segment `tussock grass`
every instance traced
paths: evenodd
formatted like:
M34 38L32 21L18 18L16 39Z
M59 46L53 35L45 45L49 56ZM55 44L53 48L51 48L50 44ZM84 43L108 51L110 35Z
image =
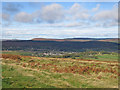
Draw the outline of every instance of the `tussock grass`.
M3 82L2 80L3 86L3 88L46 88L118 88L118 76L120 76L120 75L118 72L118 62L106 61L99 61L91 60L93 61L85 60L80 60L65 58L49 58L41 57L43 58L37 57L33 57L21 56L7 55L3 57L2 62L2 76Z

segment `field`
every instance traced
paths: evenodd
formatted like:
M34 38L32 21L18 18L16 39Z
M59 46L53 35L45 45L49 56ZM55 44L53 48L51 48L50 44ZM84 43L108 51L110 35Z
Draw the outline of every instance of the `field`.
M28 56L32 56L41 57L43 55L43 57L48 57L61 58L65 58L80 59L87 59L92 60L107 61L118 61L118 54L114 52L106 52L100 51L102 52L94 51L90 51L75 53L70 54L66 53L68 54L58 55L46 55L42 54L41 52L41 55L36 53L37 52L33 52L19 51L4 51L1 53L5 54L20 55Z
M18 55L7 53L8 54L4 54L6 53L2 54L2 76L3 82L2 80L3 88L118 88L118 76L120 76L120 73L118 73L118 68L117 56L116 54L114 55L109 54L99 55L99 60L91 59L82 59L62 58L41 57L27 56L23 56L19 54Z

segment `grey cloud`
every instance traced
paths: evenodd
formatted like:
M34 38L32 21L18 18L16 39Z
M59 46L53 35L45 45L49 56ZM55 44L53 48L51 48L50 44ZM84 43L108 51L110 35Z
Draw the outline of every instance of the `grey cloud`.
M118 26L118 22L113 21L115 22L111 21L113 22L104 23L103 26L106 27Z
M80 4L76 3L75 4L74 3L70 9L70 13L72 14L77 12L81 10L82 8L82 6Z
M39 10L34 12L31 14L29 14L25 12L21 12L16 14L14 18L15 21L20 22L26 22L27 23L32 22L36 23L35 22L39 23L44 22L53 23L63 20L64 16L64 11L62 6L58 4L50 4L52 5L48 5L43 7Z
M19 12L20 10L21 5L20 4L16 4L11 2L7 2L4 6L3 4L2 11L2 17L3 23L5 20L5 24L4 22L3 26L7 26L11 25L13 20L14 14Z
M2 13L2 19L8 21L10 20L10 15L6 13Z
M19 4L14 4L10 2L8 3L4 6L3 7L2 9L4 13L4 11L7 12L11 12L9 13L18 12L20 9L21 5Z
M88 21L92 21L91 20L92 17L92 20L97 22L101 23L103 24L98 24L94 23L94 26L98 27L99 26L113 26L118 24L114 23L110 23L112 22L114 22L112 21L117 22L118 18L118 14L117 7L113 7L113 9L111 10L105 10L98 12L95 13L95 15L91 16L89 11L83 7L78 3L74 3L71 7L72 8L66 9L62 6L62 5L54 3L49 5L44 6L44 5L37 11L34 12L30 14L26 12L20 12L16 14L15 15L13 19L17 22L24 23L35 23L48 22L50 25L47 26L64 27L75 27L88 25L84 22ZM92 11L99 11L100 4L97 4L95 8L92 9ZM61 24L59 24L60 21L67 21L69 20L73 22L71 24L67 23L69 24L63 24L65 23L61 22ZM5 20L9 20L9 13L8 15L4 15L3 17ZM81 22L83 23L78 23ZM35 2L34 4L36 4ZM17 11L16 9L15 11Z
M88 23L86 22L76 22L72 23L69 24L63 26L67 27L77 27L84 26L88 26Z
M89 16L88 10L87 10L80 5L81 4L76 3L74 4L73 5L70 9L70 11L69 11L72 16L71 18L76 19L83 19L81 20L85 19L88 19L90 15Z
M33 16L32 15L25 12L21 12L17 14L16 14L14 18L14 20L18 22L29 23L33 21Z
M118 24L118 8L116 7L114 7L110 10L104 10L96 13L92 18L92 20L97 22L100 23L102 23L97 25L98 26L109 27L113 26L117 26Z
M42 9L40 13L40 18L44 21L48 21L46 22L53 23L59 21L60 21L64 18L64 14L63 7L61 5L57 4L53 4L46 6L42 7Z
M64 27L62 28L67 27L79 27L91 25L86 22L73 22L71 23L54 23L50 24L52 23L46 24L45 24L37 26L38 27L59 27L61 28Z
M97 23L96 22L95 27L102 27L102 23Z
M118 8L114 8L111 10L104 10L99 12L94 15L93 19L96 20L117 20L118 18Z

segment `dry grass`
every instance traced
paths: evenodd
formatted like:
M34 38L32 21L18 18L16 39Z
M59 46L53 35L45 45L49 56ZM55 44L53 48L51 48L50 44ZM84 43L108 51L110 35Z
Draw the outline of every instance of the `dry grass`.
M8 68L4 70L3 73L4 79L10 74L4 74L4 73L8 73L13 71L9 71L8 69L12 70L16 73L22 73L21 77L26 75L27 76L30 78L36 78L36 86L31 86L34 87L41 87L43 86L39 86L38 82L40 81L43 84L44 83L48 84L43 87L50 87L50 86L60 88L99 88L117 88L118 86L118 76L120 76L120 75L118 72L118 62L114 62L89 60L78 60L74 59L56 58L49 58L29 57L17 55L7 55L8 54L4 55L3 56L2 62L4 67L6 67ZM29 80L26 80L26 82L29 86ZM15 69L10 69L11 66L13 68ZM10 66L8 67L6 66ZM3 83L5 83L4 81ZM8 87L10 87L9 85Z

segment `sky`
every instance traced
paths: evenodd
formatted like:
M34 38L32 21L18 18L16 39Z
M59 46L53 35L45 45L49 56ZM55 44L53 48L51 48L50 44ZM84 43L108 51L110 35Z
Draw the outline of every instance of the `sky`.
M69 38L117 38L118 36L118 3L116 2L3 2L2 5L2 12L0 12L2 16L2 26L2 39L24 39L26 40L34 38L54 38L58 39Z

